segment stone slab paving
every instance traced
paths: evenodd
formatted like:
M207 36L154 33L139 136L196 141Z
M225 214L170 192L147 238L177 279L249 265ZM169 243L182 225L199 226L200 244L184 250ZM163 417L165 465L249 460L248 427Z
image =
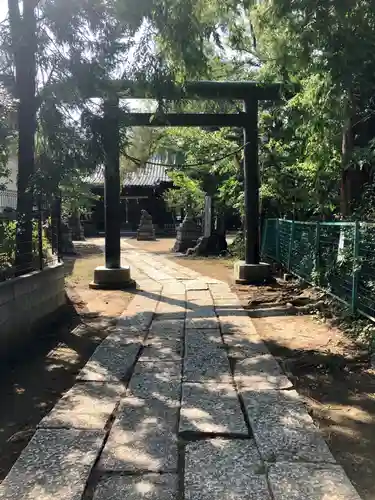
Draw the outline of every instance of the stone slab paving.
M300 398L257 333L251 320L228 284L200 275L162 257L135 249L122 241L122 261L132 266L132 274L142 288L80 373L77 382L42 421L34 437L0 487L0 500L60 500L88 500L82 496L87 484L90 500L114 499L183 500L360 500L342 469L338 466Z
M93 500L178 500L178 486L177 475L171 474L146 474L141 476L111 476L100 480L94 495Z
M100 451L104 437L104 432L57 429L40 429L36 433L0 486L0 500L81 500L89 475Z
M250 356L243 359L234 359L232 366L234 376L234 380L240 391L245 388L249 388L254 391L258 390L288 389L292 387L291 381L283 374L279 365L273 356L269 354ZM229 353L229 354L233 354L233 348Z
M116 407L119 401L121 396L125 391L125 387L119 384L99 383L88 382L86 383L77 383L64 395L47 416L43 418L39 425L41 427L103 430Z
M218 320L216 316L210 312L212 310L208 310L196 312L194 311L188 311L186 317L186 329L217 329L219 326Z
M268 475L270 486L274 496L274 500L349 500L358 500L359 496L350 482L342 468L337 465L327 465L299 463L295 464L285 463L278 463L270 466Z
M134 370L129 386L133 387L137 384L145 384L146 380L153 384L169 382L177 380L181 381L181 375L182 365L181 360L177 361L162 360L144 361L141 356Z
M210 440L189 443L186 447L184 491L186 500L271 500L266 477L266 471L253 440L210 439Z
M99 345L87 363L80 372L76 379L86 381L97 381L118 382L123 380L130 372L140 350L141 344L113 345L107 343Z
M310 462L317 462L334 463L335 461L320 433L316 427L296 391L292 390L286 391L241 389L241 393L255 439L261 455L266 461L292 461L296 460Z
M240 405L238 396L232 384L226 384L214 382L210 383L182 383L182 401L179 432L202 433L230 434L239 435L248 435L248 431Z
M99 465L100 469L111 471L132 472L177 472L177 436L178 402L165 401L155 397L139 398L132 395L124 398L106 444L102 453Z
M147 340L151 339L154 337L172 337L182 339L185 327L185 320L173 319L155 318L151 325L147 336Z
M190 330L186 330L185 339L184 362L183 377L185 381L197 382L201 382L209 380L211 381L215 380L228 382L228 377L230 377L230 366L226 351L220 333L218 329L194 329Z

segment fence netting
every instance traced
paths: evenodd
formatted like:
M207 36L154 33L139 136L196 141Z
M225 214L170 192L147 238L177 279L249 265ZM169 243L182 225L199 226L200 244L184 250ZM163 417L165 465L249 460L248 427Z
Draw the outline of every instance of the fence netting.
M355 222L303 222L280 219L267 219L264 223L263 228L261 253L263 259L279 263L289 272L316 286L318 286L349 306L353 310L375 318L375 224Z

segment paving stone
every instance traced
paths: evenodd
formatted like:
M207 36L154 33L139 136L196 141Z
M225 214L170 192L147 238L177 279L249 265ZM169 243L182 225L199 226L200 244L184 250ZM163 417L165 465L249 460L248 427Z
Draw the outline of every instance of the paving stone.
M301 460L317 462L329 462L334 463L335 461L319 431L315 426L305 407L296 391L270 391L266 390L256 391L245 389L241 389L242 396L256 442L263 459L270 461L278 461Z
M110 334L101 342L100 346L116 347L120 345L127 344L136 344L142 342L145 336L145 331L137 329L136 327L131 328L127 327L116 326L110 330Z
M13 467L0 486L0 500L81 500L87 479L100 451L104 437L104 432L58 429L39 429L16 462Z
M225 308L229 309L229 310L233 308L242 307L241 304L240 300L235 296L225 297L221 296L220 298L215 298L214 296L214 301L215 309L222 310L223 312Z
M146 340L156 337L170 337L181 338L183 334L184 330L185 324L184 320L177 320L169 319L155 318L152 323Z
M180 397L181 369L181 360L177 362L164 361L142 362L137 363L136 367L129 384L129 391L134 395L140 397L147 397L151 396L160 398L162 400L166 398L179 401Z
M40 427L59 428L63 427L68 428L100 430L104 428L115 408L125 390L124 386L118 384L87 382L75 384L59 401L47 416L45 416L39 425Z
M204 329L208 329L212 328L217 329L219 326L218 319L216 315L213 307L203 307L205 306L192 310L187 310L185 323L186 329L197 329L195 328Z
M207 290L191 290L187 291L187 302L190 303L203 305L212 306L213 304L213 300L209 291Z
M339 465L287 463L278 463L270 466L269 473L269 483L275 500L360 500L360 497L347 477L344 471Z
M142 290L147 291L151 291L160 294L162 290L162 286L157 282L156 281L145 278L139 278L141 279L136 279L137 284L139 289ZM134 273L132 273L134 279Z
M184 319L186 314L185 304L185 300L181 300L174 298L169 298L160 301L157 305L156 310L156 317L159 317L163 319L167 316L173 319Z
M292 387L291 381L283 374L279 365L273 356L265 354L267 355L260 355L252 356L242 360L238 360L232 359L232 366L235 382L240 389L247 388L254 390L286 389Z
M208 290L208 285L206 282L199 280L197 280L193 279L186 282L185 287L186 285L186 290L187 292L193 290Z
M174 281L170 283L164 283L163 285L162 292L163 296L168 296L172 294L173 296L181 295L185 296L186 290L184 285L176 281Z
M185 500L271 500L266 479L265 470L253 441L248 440L211 439L187 444L186 448L185 469Z
M151 370L140 370L133 374L129 384L128 390L132 395L143 398L153 397L172 404L180 401L181 375L181 363L169 363L172 376L165 374L165 369L163 372L159 372ZM148 364L146 363L139 366L141 367ZM160 362L155 365L161 364Z
M111 476L104 479L100 480L98 485L94 494L93 500L178 500L178 486L177 475L171 474L146 474L141 476Z
M137 471L160 472L177 471L177 441L178 401L162 400L156 397L139 398L134 396L129 396L123 400L116 419L113 425L107 442L102 453L98 468L111 471L133 472Z
M242 360L252 356L271 355L265 343L261 339L258 335L254 336L253 335L233 334L224 333L223 336L224 343L228 349L228 356L235 359Z
M184 381L200 382L214 379L228 382L228 377L230 377L230 367L224 344L223 344L219 330L187 330L185 337L185 353L183 375Z
M182 383L182 402L179 431L184 432L188 431L193 432L227 434L236 434L247 435L248 432L241 409L237 394L232 384L214 383Z
M140 360L145 361L153 361L162 360L177 361L181 359L182 347L182 340L179 338L170 337L154 336L146 341Z
M77 378L78 380L91 381L102 381L117 382L122 380L128 373L135 361L140 348L140 344L117 345L117 346L108 345L104 344L99 346L86 364L80 372Z
M149 328L159 300L160 295L151 293L152 297L149 297L148 292L139 292L131 302L125 312L120 317L117 324L122 327L131 327L140 330L145 330Z

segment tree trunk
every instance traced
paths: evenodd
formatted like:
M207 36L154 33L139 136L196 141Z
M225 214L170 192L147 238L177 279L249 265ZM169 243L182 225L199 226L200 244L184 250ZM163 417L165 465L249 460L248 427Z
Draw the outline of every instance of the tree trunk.
M37 44L35 6L35 0L24 0L22 15L21 17L18 0L8 0L13 52L16 71L16 91L18 102L18 178L17 189L18 193L17 206L16 266L22 271L30 267L32 260L32 240L33 184L35 143L36 119L36 56Z
M353 128L353 123L355 111L353 96L350 90L349 93L346 106L346 117L343 128L342 135L341 160L341 175L340 198L340 209L342 217L348 217L351 212L351 196L350 177L348 174L348 169L350 165L354 145Z

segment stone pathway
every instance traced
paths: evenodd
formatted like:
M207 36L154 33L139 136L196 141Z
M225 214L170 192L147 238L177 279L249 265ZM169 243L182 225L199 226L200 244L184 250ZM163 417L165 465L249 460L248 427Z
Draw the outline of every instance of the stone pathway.
M97 349L77 378L76 383L41 422L36 433L0 486L0 500L283 500L360 500L341 467L336 462L298 395L258 335L236 296L226 284L191 271L161 257L137 250L124 243L123 260L132 266L132 274L141 288L110 334Z

